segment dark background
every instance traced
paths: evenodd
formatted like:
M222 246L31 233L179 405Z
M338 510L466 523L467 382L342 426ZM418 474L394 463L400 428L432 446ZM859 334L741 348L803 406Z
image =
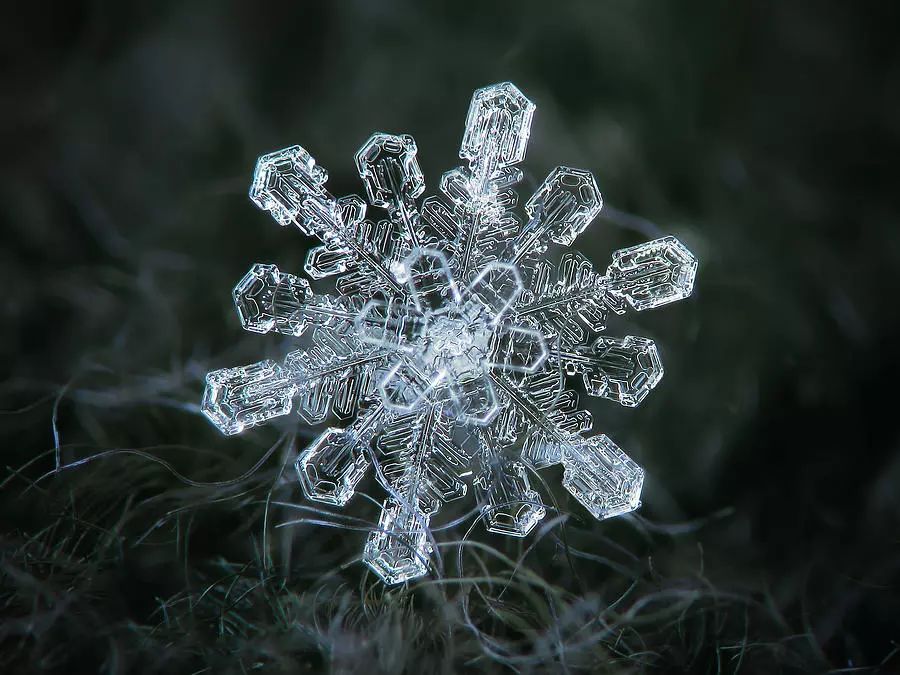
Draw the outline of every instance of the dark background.
M900 376L897 266L900 261L895 165L900 147L900 4L829 0L416 3L356 2L25 3L6 10L0 29L0 195L3 374L0 608L0 670L5 673L439 671L745 672L900 672L900 450L894 389ZM557 164L588 168L598 179L608 208L577 244L599 267L620 247L671 232L701 259L695 294L685 302L612 323L610 334L647 334L660 344L667 377L636 411L591 401L595 424L647 468L644 505L638 515L597 524L558 487L559 473L544 473L564 520L521 543L484 535L472 519L437 532L441 569L407 589L386 589L357 561L367 528L378 515L374 503L357 497L345 514L312 513L285 469L312 432L289 422L225 440L197 412L206 370L282 355L288 344L241 332L229 291L253 261L299 271L309 242L257 210L245 197L255 159L261 153L300 142L329 170L334 194L358 191L352 155L373 130L412 133L429 188L454 164L472 89L511 79L537 104L523 194ZM108 452L96 461L35 481L54 468L54 444L64 464Z

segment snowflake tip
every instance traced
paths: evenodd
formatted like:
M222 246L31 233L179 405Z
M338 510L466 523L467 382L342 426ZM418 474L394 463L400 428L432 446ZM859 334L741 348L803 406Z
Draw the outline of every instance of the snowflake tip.
M642 469L606 436L601 434L586 440L568 445L563 449L562 460L564 468L563 486L597 519L604 519L630 512L639 507L644 474Z
M288 414L292 407L292 398L295 392L293 380L288 372L279 364L271 360L265 360L247 366L215 370L207 374L205 389L200 411L223 433L229 435L241 433L246 428L258 425L272 418Z
M613 262L607 270L611 292L625 298L636 311L651 309L686 298L692 293L698 262L694 255L674 236L669 236L617 251L613 254Z
M354 494L356 486L365 474L369 465L364 445L356 434L342 429L332 427L327 429L305 450L298 456L295 466L303 491L309 499L338 506L344 506Z
M359 174L363 182L370 205L393 210L399 208L404 199L409 200L420 196L425 189L424 178L416 158L417 146L412 136L377 133L372 135L360 149L355 158Z
M299 214L298 208L291 202L291 193L297 194L302 191L318 195L324 192L323 186L329 177L325 169L317 165L314 159L305 149L297 144L262 156L258 159L249 193L250 199L260 208L270 212L281 225L287 225L295 221Z
M363 552L363 562L371 569L387 584L392 585L412 580L426 574L429 566L429 558L432 548L428 538L429 516L421 513L412 511L407 505L389 498L383 504L378 526L370 535Z
M487 493L487 501L482 508L488 531L515 537L526 537L544 517L546 510L538 493L531 489L527 475L527 470L523 462L500 458L487 461L484 472L479 478L479 484Z
M540 212L539 221L543 231L548 232L550 237L555 243L566 246L573 244L578 235L582 233L600 212L603 204L602 197L593 174L589 171L561 166L554 169L526 204L526 212L532 219Z
M233 291L233 301L244 330L264 334L273 330L292 335L299 335L305 326L291 313L300 307L313 296L308 281L296 276L280 272L277 266L269 264L255 264L236 285Z

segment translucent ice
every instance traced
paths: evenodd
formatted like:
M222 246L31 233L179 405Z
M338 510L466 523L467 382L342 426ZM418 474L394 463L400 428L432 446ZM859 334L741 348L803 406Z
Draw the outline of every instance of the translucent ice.
M644 475L643 470L609 439L602 434L584 441L566 445L562 457L564 469L563 486L599 520L623 514L638 508Z
M259 158L250 190L251 199L283 226L293 225L322 243L309 251L303 270L314 280L334 279L334 294L316 293L308 281L269 264L255 264L235 287L234 299L240 322L246 330L301 338L304 342L279 363L272 360L209 372L201 410L224 434L234 434L292 412L309 425L337 419L299 453L295 465L300 487L310 500L344 506L370 471L386 493L378 524L365 545L363 561L387 584L409 581L428 573L433 548L429 525L444 503L465 497L473 487L487 530L519 538L531 533L547 512L531 480L536 470L562 463L564 487L596 518L608 518L638 508L644 471L605 435L588 436L593 422L566 381L579 376L588 394L636 407L662 379L663 369L656 343L644 337L601 337L609 319L631 308L640 311L683 299L692 291L698 261L672 236L617 251L604 275L577 251L556 252L575 243L599 213L604 202L591 172L563 166L554 168L524 205L524 218L514 212L535 106L512 83L501 83L477 90L471 101L459 153L464 165L448 170L438 182L439 194L422 199L425 186L415 141L407 134L375 133L361 146L355 161L369 205L358 196L335 197L326 189L327 173L304 148L295 145Z

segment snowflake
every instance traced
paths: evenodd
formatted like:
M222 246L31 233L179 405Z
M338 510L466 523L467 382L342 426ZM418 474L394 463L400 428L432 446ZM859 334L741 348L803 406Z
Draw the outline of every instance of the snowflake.
M599 213L603 202L595 180L587 170L556 167L525 205L524 226L512 210L535 106L510 82L476 90L470 106L459 156L468 164L443 174L439 195L419 201L425 186L412 136L375 133L355 157L370 205L386 210L386 220L367 219L367 205L357 196L335 198L325 188L327 174L303 148L295 146L259 157L250 191L251 199L283 225L291 224L324 242L309 252L304 269L313 280L336 276L336 295L315 294L309 282L269 264L255 264L232 292L243 328L258 333L276 332L300 338L303 345L279 363L270 360L208 373L202 410L224 434L234 434L295 410L308 425L334 418L350 422L344 428L328 427L295 460L303 492L312 500L342 507L371 466L387 493L377 529L368 537L362 560L388 584L426 575L432 550L427 525L443 503L463 497L472 483L488 531L524 538L546 514L539 495L530 486L528 471L562 463L564 487L599 520L637 509L644 471L604 435L586 437L592 426L589 412L578 410L576 393L565 386L567 376L581 375L587 394L635 407L664 374L654 342L643 337L597 337L610 313L651 309L690 295L697 264L691 253L672 236L615 252L604 275L579 253L549 254L551 243L569 247Z

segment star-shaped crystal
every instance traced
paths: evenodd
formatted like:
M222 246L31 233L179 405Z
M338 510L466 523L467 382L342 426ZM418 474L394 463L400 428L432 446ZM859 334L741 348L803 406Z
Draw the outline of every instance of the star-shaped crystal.
M270 360L208 373L202 411L221 431L230 435L294 411L311 426L334 418L347 424L326 428L296 459L297 476L307 498L339 507L347 503L370 468L387 493L377 527L366 542L362 560L387 583L403 582L428 573L431 549L428 526L440 507L475 488L487 530L524 538L547 513L528 475L553 463L564 466L563 486L598 520L638 508L644 471L605 435L587 436L592 422L565 378L580 375L587 393L628 406L637 406L660 381L663 371L656 344L644 337L602 337L608 316L658 307L690 296L698 262L682 243L670 236L618 251L603 275L579 252L557 253L574 242L603 208L599 188L589 171L561 166L552 171L525 205L526 220L515 215L517 184L535 107L513 84L504 82L474 92L459 155L467 163L442 175L439 195L420 201L425 185L411 136L375 133L357 153L356 164L370 204L385 211L385 219L369 219L365 201L355 196L336 198L326 190L327 174L300 145L265 155L258 160L249 197L283 226L292 225L323 242L309 252L304 269L314 282L335 276L336 295L317 294L309 282L269 264L255 264L233 290L242 326L256 333L276 332L306 341L280 363Z

